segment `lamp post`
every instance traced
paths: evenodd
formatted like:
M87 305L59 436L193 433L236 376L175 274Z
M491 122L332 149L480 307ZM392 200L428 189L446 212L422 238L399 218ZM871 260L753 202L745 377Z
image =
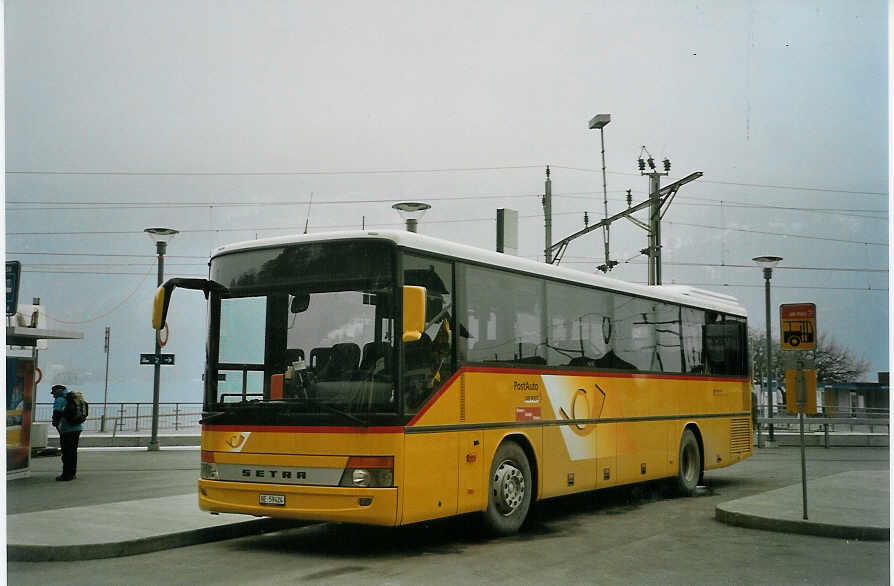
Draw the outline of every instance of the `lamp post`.
M600 129L603 186L604 196L604 217L607 221L608 215L607 192L604 137L604 128L611 120L611 114L598 114L591 119L588 125L589 129ZM618 263L610 260L610 252L609 225L607 222L603 227L603 237L604 245L605 263L597 268L606 274L610 270Z
M160 394L160 359L161 347L158 332L155 332L155 350L156 360L154 366L153 401L151 435L147 451L159 451L158 436L159 402ZM156 245L158 259L157 286L161 286L163 282L164 270L164 255L166 251L167 243L177 235L180 231L170 228L148 228L144 230Z
M432 205L422 202L407 202L397 202L391 207L395 209L406 222L406 230L410 232L416 233L419 220Z
M767 416L769 420L773 417L773 403L774 387L772 361L771 326L771 318L770 281L772 277L772 271L783 258L776 256L761 256L753 258L753 261L763 268L763 274L765 281L765 301L766 323L766 364L767 386ZM772 423L768 423L768 440L770 446L774 440L774 427Z

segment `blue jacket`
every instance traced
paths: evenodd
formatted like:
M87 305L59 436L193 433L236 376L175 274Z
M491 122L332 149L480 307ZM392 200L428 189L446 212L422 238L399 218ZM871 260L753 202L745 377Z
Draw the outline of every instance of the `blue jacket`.
M56 420L56 413L59 412L59 428L60 433L64 433L78 431L83 431L83 424L78 424L74 425L69 423L64 416L64 411L67 401L66 396L70 391L66 389L57 397L55 399L53 407L54 417L54 423Z

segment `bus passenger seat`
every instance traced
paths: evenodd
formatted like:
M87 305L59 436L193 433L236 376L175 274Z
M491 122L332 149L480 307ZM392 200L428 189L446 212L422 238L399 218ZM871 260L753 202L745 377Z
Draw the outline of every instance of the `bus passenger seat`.
M359 364L361 351L357 344L348 342L336 344L331 348L329 358L320 374L320 380L343 380L350 379Z
M304 350L299 348L293 349L286 349L285 356L287 365L297 361L301 361L305 359Z
M331 351L331 347L319 347L311 350L310 355L310 361L308 366L316 372L319 373L325 367L327 362L328 362Z
M385 368L388 369L390 365L390 346L385 342L369 342L363 346L363 357L360 364L360 369L370 372L374 370L379 359L384 358L385 364Z

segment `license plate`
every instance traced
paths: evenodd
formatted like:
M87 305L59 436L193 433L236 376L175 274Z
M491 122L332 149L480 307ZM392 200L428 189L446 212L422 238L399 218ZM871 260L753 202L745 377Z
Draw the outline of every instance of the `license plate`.
M285 495L267 494L260 494L259 499L260 505L277 506L285 506Z

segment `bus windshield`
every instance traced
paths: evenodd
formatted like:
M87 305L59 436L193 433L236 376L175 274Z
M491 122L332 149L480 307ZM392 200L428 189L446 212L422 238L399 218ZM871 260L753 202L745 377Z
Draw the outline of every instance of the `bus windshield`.
M327 414L326 421L341 419L340 423L366 423L368 413L398 413L399 407L394 380L395 316L393 247L385 243L340 242L297 244L225 254L211 260L211 279L227 288L224 295L212 294L211 325L206 390L206 411L226 412L263 409L266 414Z

